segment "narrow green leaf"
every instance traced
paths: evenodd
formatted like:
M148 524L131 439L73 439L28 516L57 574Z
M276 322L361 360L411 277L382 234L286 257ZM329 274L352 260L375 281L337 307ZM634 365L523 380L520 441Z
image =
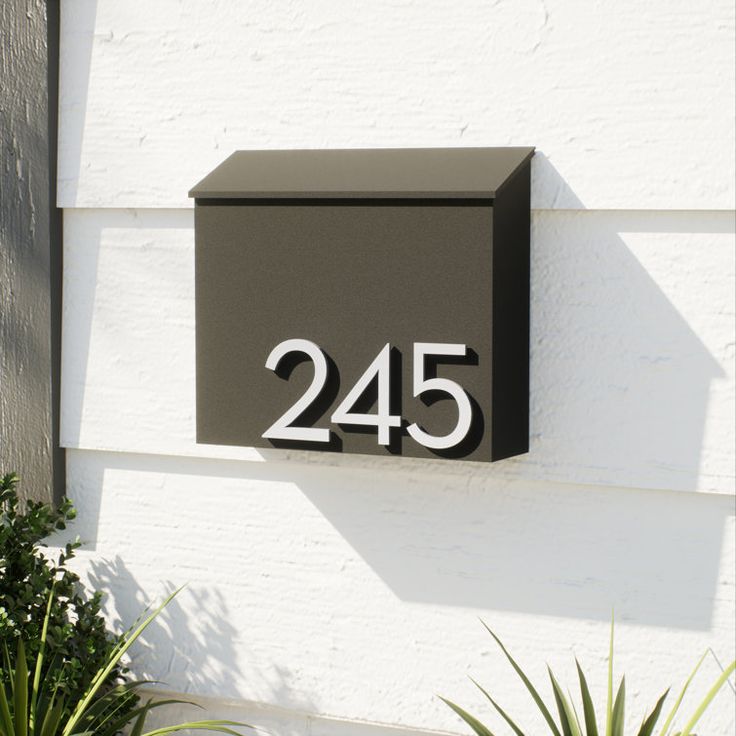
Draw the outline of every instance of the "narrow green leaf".
M612 611L610 634L608 665L607 692L606 717L606 736L612 736L613 730L613 658L614 636L614 615Z
M62 699L47 710L41 729L40 736L55 736L58 732L59 727L63 712L64 704Z
M681 736L690 736L692 730L720 689L736 669L736 659L720 675L681 732Z
M682 688L664 724L659 736L666 736L669 732L670 726L691 683L708 653L706 650L697 663Z
M4 667L8 674L8 678L10 685L10 696L9 701L12 701L14 697L15 687L15 683L13 675L14 667L13 667L7 643L5 640L3 643L3 655Z
M580 685L584 714L586 732L586 736L598 736L598 731L596 722L596 718L594 706L585 676L579 663L576 658L576 663Z
M104 724L114 717L117 712L133 699L136 699L136 690L149 681L130 681L116 686L90 704L83 717L85 727L95 726L100 731Z
M151 701L149 700L147 704L140 709L140 713L136 719L135 724L131 732L130 736L141 736L147 715L147 714L150 709L150 705Z
M28 732L28 671L24 645L22 639L18 639L17 655L15 673L14 702L14 712L15 736L27 736Z
M43 729L43 724L56 701L61 681L57 678L53 689L50 693L41 688L39 692L39 696L36 708L36 726L34 736L39 736L38 724L41 723L41 732ZM53 672L58 671L62 657L60 653L55 653L47 667L47 672ZM62 715L66 704L64 696L61 694L60 699L62 707ZM51 735L56 736L56 731Z
M478 720L456 704L440 696L437 696L472 728L477 736L495 736L492 732Z
M108 723L107 732L113 734L117 734L135 719L145 710L147 715L149 711L159 707L174 704L179 704L192 705L199 708L202 707L187 701L176 699L155 700L149 700L147 704L134 709L128 713L125 713L115 721ZM135 736L132 732L129 736Z
M568 698L571 705L576 724L581 736L583 735L583 731L580 719L579 718L572 694L568 688Z
M622 678L620 685L618 689L612 712L612 732L613 736L624 736L625 704L625 677Z
M29 716L29 727L35 736L37 730L36 721L36 712L40 686L40 682L47 638L52 604L55 592L56 581L54 581L49 594L42 629L39 652L36 658L31 696Z
M5 690L5 685L0 678L0 724L6 736L13 736L13 726L8 699ZM2 670L0 670L0 675L2 675Z
M548 666L548 672L551 682L560 718L564 736L582 736L577 719L570 705L570 703L565 695L550 668Z
M484 695L512 729L515 732L516 736L525 736L525 735L515 722L510 717L480 684L471 677L470 679L474 684Z
M234 726L242 728L254 728L247 724L224 720L205 720L180 724L175 726L165 727L150 731L142 736L162 736L184 730L203 730L212 731L229 734L232 736L243 736L227 726Z
M63 731L61 736L72 736L76 727L98 691L124 654L168 604L181 590L180 588L168 596L161 605L157 608L144 620L138 626L134 631L124 638L108 659L106 666L100 669L82 700L76 706Z
M495 633L481 620L482 624L491 635L504 653L511 664L525 685L548 724L554 736L562 736L559 731L550 712L544 703L541 697L530 681L519 666L511 656Z
M651 736L654 730L656 723L659 718L662 709L669 692L669 687L659 699L651 713L644 721L638 733L638 736Z

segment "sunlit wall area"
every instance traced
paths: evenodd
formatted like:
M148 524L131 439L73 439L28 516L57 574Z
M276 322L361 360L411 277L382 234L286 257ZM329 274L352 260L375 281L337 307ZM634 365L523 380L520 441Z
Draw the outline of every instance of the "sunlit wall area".
M684 706L691 707L734 656L734 385L734 10L732 2L472 2L161 0L150 3L72 0L62 3L58 201L64 212L64 258L61 440L67 451L67 488L79 511L73 530L86 542L77 563L92 584L110 593L108 608L122 626L131 623L145 604L182 585L187 586L134 652L133 671L202 704L209 715L253 722L275 736L418 736L469 731L436 695L458 701L503 734L503 723L467 678L477 678L530 733L542 733L544 721L479 618L493 628L549 699L547 662L570 688L576 686L575 656L586 670L596 703L604 703L610 614L616 617L616 672L626 674L630 723L638 722L667 686L679 687L705 649L711 648ZM523 146L538 148L532 163L531 290L531 431L530 453L494 464L197 445L195 437L194 216L188 190L235 149ZM715 736L734 732L734 698L727 685L699 729Z

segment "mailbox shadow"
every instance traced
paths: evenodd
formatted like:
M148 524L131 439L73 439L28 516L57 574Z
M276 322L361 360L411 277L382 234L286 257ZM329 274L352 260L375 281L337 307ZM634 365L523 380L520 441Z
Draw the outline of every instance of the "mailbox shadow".
M441 471L449 465L410 471L385 468L323 467L285 460L281 454L268 450L265 462L93 452L80 476L72 465L73 495L81 512L71 532L95 545L96 521L105 474L121 470L151 502L163 478L168 486L192 487L186 476L197 478L197 489L207 480L208 494L213 497L224 480L229 492L240 487L246 507L254 483L293 484L348 545L334 547L329 565L352 567L359 557L400 601L476 609L482 617L499 610L587 620L609 620L613 607L619 620L672 628L709 630L717 590L724 528L734 513L732 497L721 495L557 484L539 481L499 479L480 469L464 474ZM96 582L123 600L134 600L124 612L127 619L139 605L140 591L117 560L107 572L98 568ZM199 523L211 529L222 510L219 504L201 505ZM215 646L231 637L225 629L205 638ZM179 524L176 509L166 511L172 525ZM279 532L293 537L304 533L296 527Z
M711 383L725 375L721 367L622 238L625 233L734 233L733 217L719 213L577 212L537 211L532 216L531 453L493 464L347 456L263 450L263 463L194 458L84 452L83 463L100 467L98 476L90 480L81 507L86 539L96 538L105 467L167 474L293 482L394 594L401 600L576 618L608 619L612 606L622 618L656 626L708 629L717 590L724 524L733 513L733 498L681 492L698 488L706 413ZM76 349L68 352L68 372L80 389L66 397L67 437L78 437L85 391L91 390L84 378L93 318L94 280L71 281L70 285L89 307L64 324L66 338ZM202 523L215 523L218 507L204 509ZM141 222L163 222L159 214L141 212ZM671 268L687 268L675 259Z

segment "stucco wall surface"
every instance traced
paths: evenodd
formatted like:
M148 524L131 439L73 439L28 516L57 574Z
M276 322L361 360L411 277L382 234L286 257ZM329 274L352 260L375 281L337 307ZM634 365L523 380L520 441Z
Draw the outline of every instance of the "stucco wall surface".
M251 148L534 145L538 147L533 204L535 208L733 209L735 165L728 153L734 133L734 6L727 0L649 2L592 0L467 0L461 4L439 0L320 1L158 0L142 9L136 2L75 0L65 3L65 41L62 100L65 119L60 138L60 206L185 207L187 190L230 151L246 145Z
M734 9L731 2L466 2L289 2L67 0L62 7L61 107L59 202L65 209L61 443L68 448L68 490L80 509L76 532L88 543L78 562L92 583L112 592L109 609L128 624L144 603L183 583L189 584L135 654L134 669L202 702L209 713L255 722L277 736L407 736L468 732L434 695L438 692L488 714L466 675L486 683L533 734L543 731L532 706L477 617L495 628L543 688L547 661L573 686L575 654L591 673L593 692L602 704L610 610L616 611L618 672L626 672L633 724L668 684L678 685L708 646L724 661L734 657L735 556L734 551ZM531 453L489 465L197 446L194 429L193 215L186 191L233 150L243 148L533 145L532 282ZM700 731L731 735L735 721L732 692L725 690ZM702 693L720 669L709 655L693 690Z

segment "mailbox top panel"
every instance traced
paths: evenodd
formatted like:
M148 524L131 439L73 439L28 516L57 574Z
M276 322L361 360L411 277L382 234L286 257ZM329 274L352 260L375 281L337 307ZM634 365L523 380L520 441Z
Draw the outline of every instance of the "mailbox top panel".
M534 147L504 147L500 148L442 148L236 151L188 192L189 196L198 199L349 198L445 199L494 199L497 191L533 156Z

